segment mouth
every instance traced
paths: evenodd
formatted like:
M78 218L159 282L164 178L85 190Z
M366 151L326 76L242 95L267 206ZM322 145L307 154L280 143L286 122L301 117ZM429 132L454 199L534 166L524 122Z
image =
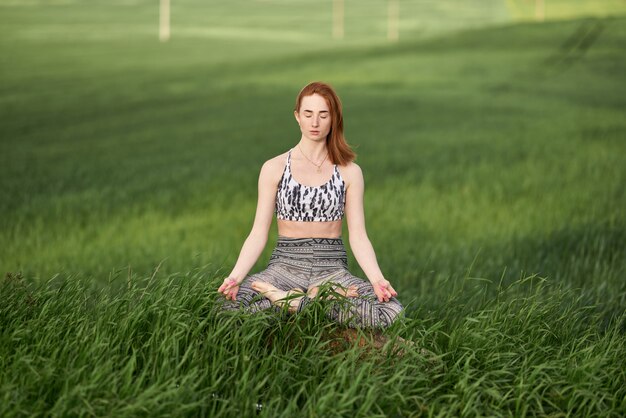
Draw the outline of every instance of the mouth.
M315 135L319 134L319 131L310 131L311 134Z

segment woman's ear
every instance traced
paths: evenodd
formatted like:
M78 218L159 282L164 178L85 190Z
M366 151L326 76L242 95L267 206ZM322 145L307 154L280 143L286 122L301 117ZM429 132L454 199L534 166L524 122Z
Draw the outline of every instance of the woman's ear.
M294 109L294 116L298 123L299 125L300 123L298 111L295 111Z

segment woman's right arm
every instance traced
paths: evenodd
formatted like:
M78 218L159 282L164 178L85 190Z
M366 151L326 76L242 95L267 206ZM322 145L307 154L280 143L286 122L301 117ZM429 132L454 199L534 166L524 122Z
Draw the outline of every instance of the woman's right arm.
M267 242L269 230L272 222L275 209L275 201L279 177L281 173L280 160L277 158L265 162L261 169L258 182L258 199L256 213L252 229L242 247L237 261L232 271L220 287L218 291L224 294L227 299L235 300L240 284L257 261Z

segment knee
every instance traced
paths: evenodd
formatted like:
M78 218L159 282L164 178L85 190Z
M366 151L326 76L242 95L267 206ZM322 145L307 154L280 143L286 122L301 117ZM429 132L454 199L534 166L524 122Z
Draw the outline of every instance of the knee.
M396 298L392 298L387 302L377 302L376 305L378 313L379 326L384 327L388 327L400 317L403 310L403 306Z
M223 299L218 302L219 309L226 310L226 311L239 310L242 306L239 300L238 299L234 300L229 300Z

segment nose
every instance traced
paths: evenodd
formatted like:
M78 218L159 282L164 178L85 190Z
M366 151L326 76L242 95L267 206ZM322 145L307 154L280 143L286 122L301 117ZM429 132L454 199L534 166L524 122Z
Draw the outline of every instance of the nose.
M319 124L319 116L314 116L312 121L312 125L313 127L317 127Z

